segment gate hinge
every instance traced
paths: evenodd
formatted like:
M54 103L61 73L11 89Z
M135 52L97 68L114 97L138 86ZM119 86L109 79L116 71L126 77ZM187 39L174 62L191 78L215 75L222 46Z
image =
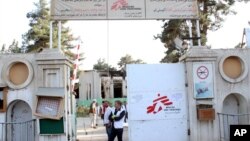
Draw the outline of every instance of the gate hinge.
M191 134L191 130L189 128L187 132L189 136Z

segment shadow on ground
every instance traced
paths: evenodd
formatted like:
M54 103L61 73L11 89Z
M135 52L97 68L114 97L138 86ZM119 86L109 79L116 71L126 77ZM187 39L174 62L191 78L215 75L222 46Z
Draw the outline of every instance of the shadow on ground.
M99 118L98 117L97 123L98 125L96 129L91 128L91 121L89 117L85 117L87 118L77 118L77 139L80 141L107 141L107 135L101 119ZM128 141L128 127L124 127L123 140L124 141ZM117 140L116 138L115 141Z

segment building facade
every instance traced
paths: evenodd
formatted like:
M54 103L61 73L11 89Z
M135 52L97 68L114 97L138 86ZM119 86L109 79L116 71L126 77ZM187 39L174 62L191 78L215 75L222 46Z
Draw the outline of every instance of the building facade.
M71 107L75 107L72 101L73 97L70 93L70 68L71 62L57 49L44 49L41 53L21 54L4 54L0 56L0 66L1 70L0 87L0 127L0 140L27 141L45 141L68 140L75 140L75 128L73 127L74 123L71 122L74 117L72 113L74 112Z
M211 49L204 47L192 47L186 55L181 58L185 65L187 93L188 111L188 117L189 126L188 130L190 141L229 141L229 129L231 124L250 124L250 119L250 81L249 69L250 65L250 51L248 48L244 49Z
M103 99L108 98L122 98L127 96L126 87L126 79L122 76L120 72L116 71L117 72L98 71L94 70L90 70L88 71L83 71L80 73L79 82L79 100L87 100L101 98Z

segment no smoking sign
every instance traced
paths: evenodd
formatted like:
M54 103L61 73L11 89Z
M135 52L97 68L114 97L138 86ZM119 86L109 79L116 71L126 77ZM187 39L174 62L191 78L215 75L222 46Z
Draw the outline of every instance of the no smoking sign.
M209 71L207 67L205 66L201 66L197 68L197 72L196 73L198 77L198 78L202 79L206 79L209 75Z

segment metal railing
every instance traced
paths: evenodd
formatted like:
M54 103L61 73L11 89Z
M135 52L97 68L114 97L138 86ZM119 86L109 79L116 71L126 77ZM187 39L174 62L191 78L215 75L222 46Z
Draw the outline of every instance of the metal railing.
M35 141L36 133L36 120L34 119L31 120L23 122L6 122L0 123L0 141Z
M220 141L229 141L230 139L230 125L240 125L244 124L245 125L249 125L250 123L250 114L232 114L218 113L219 123L220 139Z

